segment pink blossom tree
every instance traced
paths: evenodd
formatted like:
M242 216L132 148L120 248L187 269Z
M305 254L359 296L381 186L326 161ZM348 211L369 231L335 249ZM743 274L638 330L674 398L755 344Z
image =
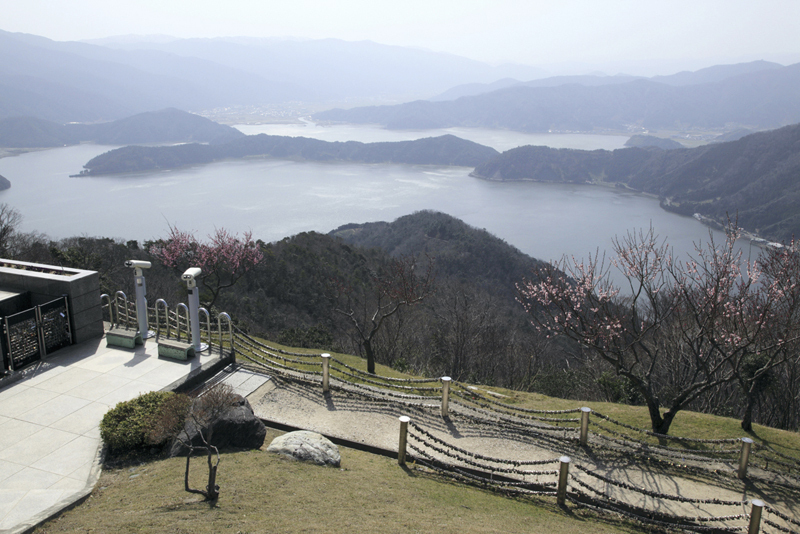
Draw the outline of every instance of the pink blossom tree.
M167 237L147 244L149 253L166 266L182 272L189 267L199 267L202 271L201 280L206 293L203 297L203 304L209 308L215 303L221 291L234 285L240 278L261 261L263 254L252 238L252 232L245 232L241 238L225 229L216 229L214 233L208 236L208 242L198 241L194 233L180 230L176 227L170 226L170 231Z
M565 258L540 270L535 277L518 284L518 299L531 316L532 324L549 336L560 335L576 341L589 356L600 357L639 392L647 405L653 431L666 435L675 416L706 393L725 384L737 382L750 400L768 372L793 357L790 349L798 338L800 295L797 254L768 252L754 262L744 260L735 243L740 234L734 223L729 225L725 243L719 246L712 241L697 246L695 256L685 261L676 260L666 242L659 240L652 229L629 234L613 241L614 258L607 262L597 255L586 262ZM610 268L618 269L625 278L624 291L610 280ZM749 429L749 419L742 424Z

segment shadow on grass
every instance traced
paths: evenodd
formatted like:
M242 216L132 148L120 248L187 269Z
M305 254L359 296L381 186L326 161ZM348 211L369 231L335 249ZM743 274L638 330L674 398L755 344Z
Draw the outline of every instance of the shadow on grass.
M769 446L773 448L777 447L783 449L787 451L791 451L798 454L796 455L800 457L800 447L792 447L784 445L778 445L771 442L767 439L760 436L755 430L751 430L746 432L750 437L762 445ZM796 461L800 462L800 458L796 458Z

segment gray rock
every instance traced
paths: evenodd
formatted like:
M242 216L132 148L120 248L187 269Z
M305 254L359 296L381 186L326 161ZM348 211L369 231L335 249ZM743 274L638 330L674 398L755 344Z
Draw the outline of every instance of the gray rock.
M219 448L231 447L235 448L252 449L260 448L263 444L266 434L266 429L263 423L254 413L248 401L240 395L235 395L230 407L211 427L211 436L210 443ZM202 441L190 417L186 422L185 432L190 438L193 445L201 447ZM177 440L173 444L170 451L170 457L179 456L185 456L190 449ZM205 433L207 438L209 433Z
M339 468L341 459L338 447L329 440L320 434L308 431L296 431L285 434L274 439L266 451L285 455L301 461L309 461L321 465L327 465Z

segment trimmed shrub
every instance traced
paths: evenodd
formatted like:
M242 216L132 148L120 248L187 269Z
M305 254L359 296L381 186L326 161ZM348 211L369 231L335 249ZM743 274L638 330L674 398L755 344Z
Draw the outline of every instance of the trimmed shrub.
M105 414L100 425L101 437L112 452L119 453L159 444L151 443L147 437L154 422L160 413L162 405L176 393L157 391L144 394L129 401L120 402Z

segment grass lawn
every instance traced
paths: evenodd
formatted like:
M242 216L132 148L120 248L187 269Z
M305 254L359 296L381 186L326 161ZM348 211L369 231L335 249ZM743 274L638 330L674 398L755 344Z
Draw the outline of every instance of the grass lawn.
M341 447L342 469L324 468L290 460L262 451L224 452L217 476L222 495L213 507L196 495L183 492L184 459L153 459L122 468L106 468L89 500L36 529L36 533L67 532L96 532L120 534L130 532L175 533L345 532L528 533L569 534L628 532L653 532L645 527L570 506L560 509L553 498L515 498L446 480L423 471L399 468L395 460ZM506 396L502 401L524 407L550 410L575 408L586 405L623 422L647 429L649 421L645 407L565 400L542 395L479 386ZM689 437L722 438L745 436L737 420L690 412L679 413L670 434ZM754 425L753 439L769 443L784 453L800 458L800 434L789 432ZM205 485L206 465L202 457L193 460L192 487ZM354 355L332 354L349 365L365 370L366 362ZM379 375L397 377L410 376L378 364L376 371ZM281 432L268 429L265 447ZM312 350L288 349L299 352L320 353Z
M153 461L129 467L104 470L93 494L86 502L36 529L37 534L61 532L144 533L215 533L306 532L411 533L416 532L467 533L614 533L647 532L642 527L574 508L560 509L553 498L517 499L447 481L417 470L403 470L391 459L341 447L342 469L326 468L294 461L263 451L230 452L223 454L218 477L222 495L214 507L183 491L184 458ZM192 460L192 482L194 486L203 485L206 473L203 457ZM268 429L266 445L280 432Z

